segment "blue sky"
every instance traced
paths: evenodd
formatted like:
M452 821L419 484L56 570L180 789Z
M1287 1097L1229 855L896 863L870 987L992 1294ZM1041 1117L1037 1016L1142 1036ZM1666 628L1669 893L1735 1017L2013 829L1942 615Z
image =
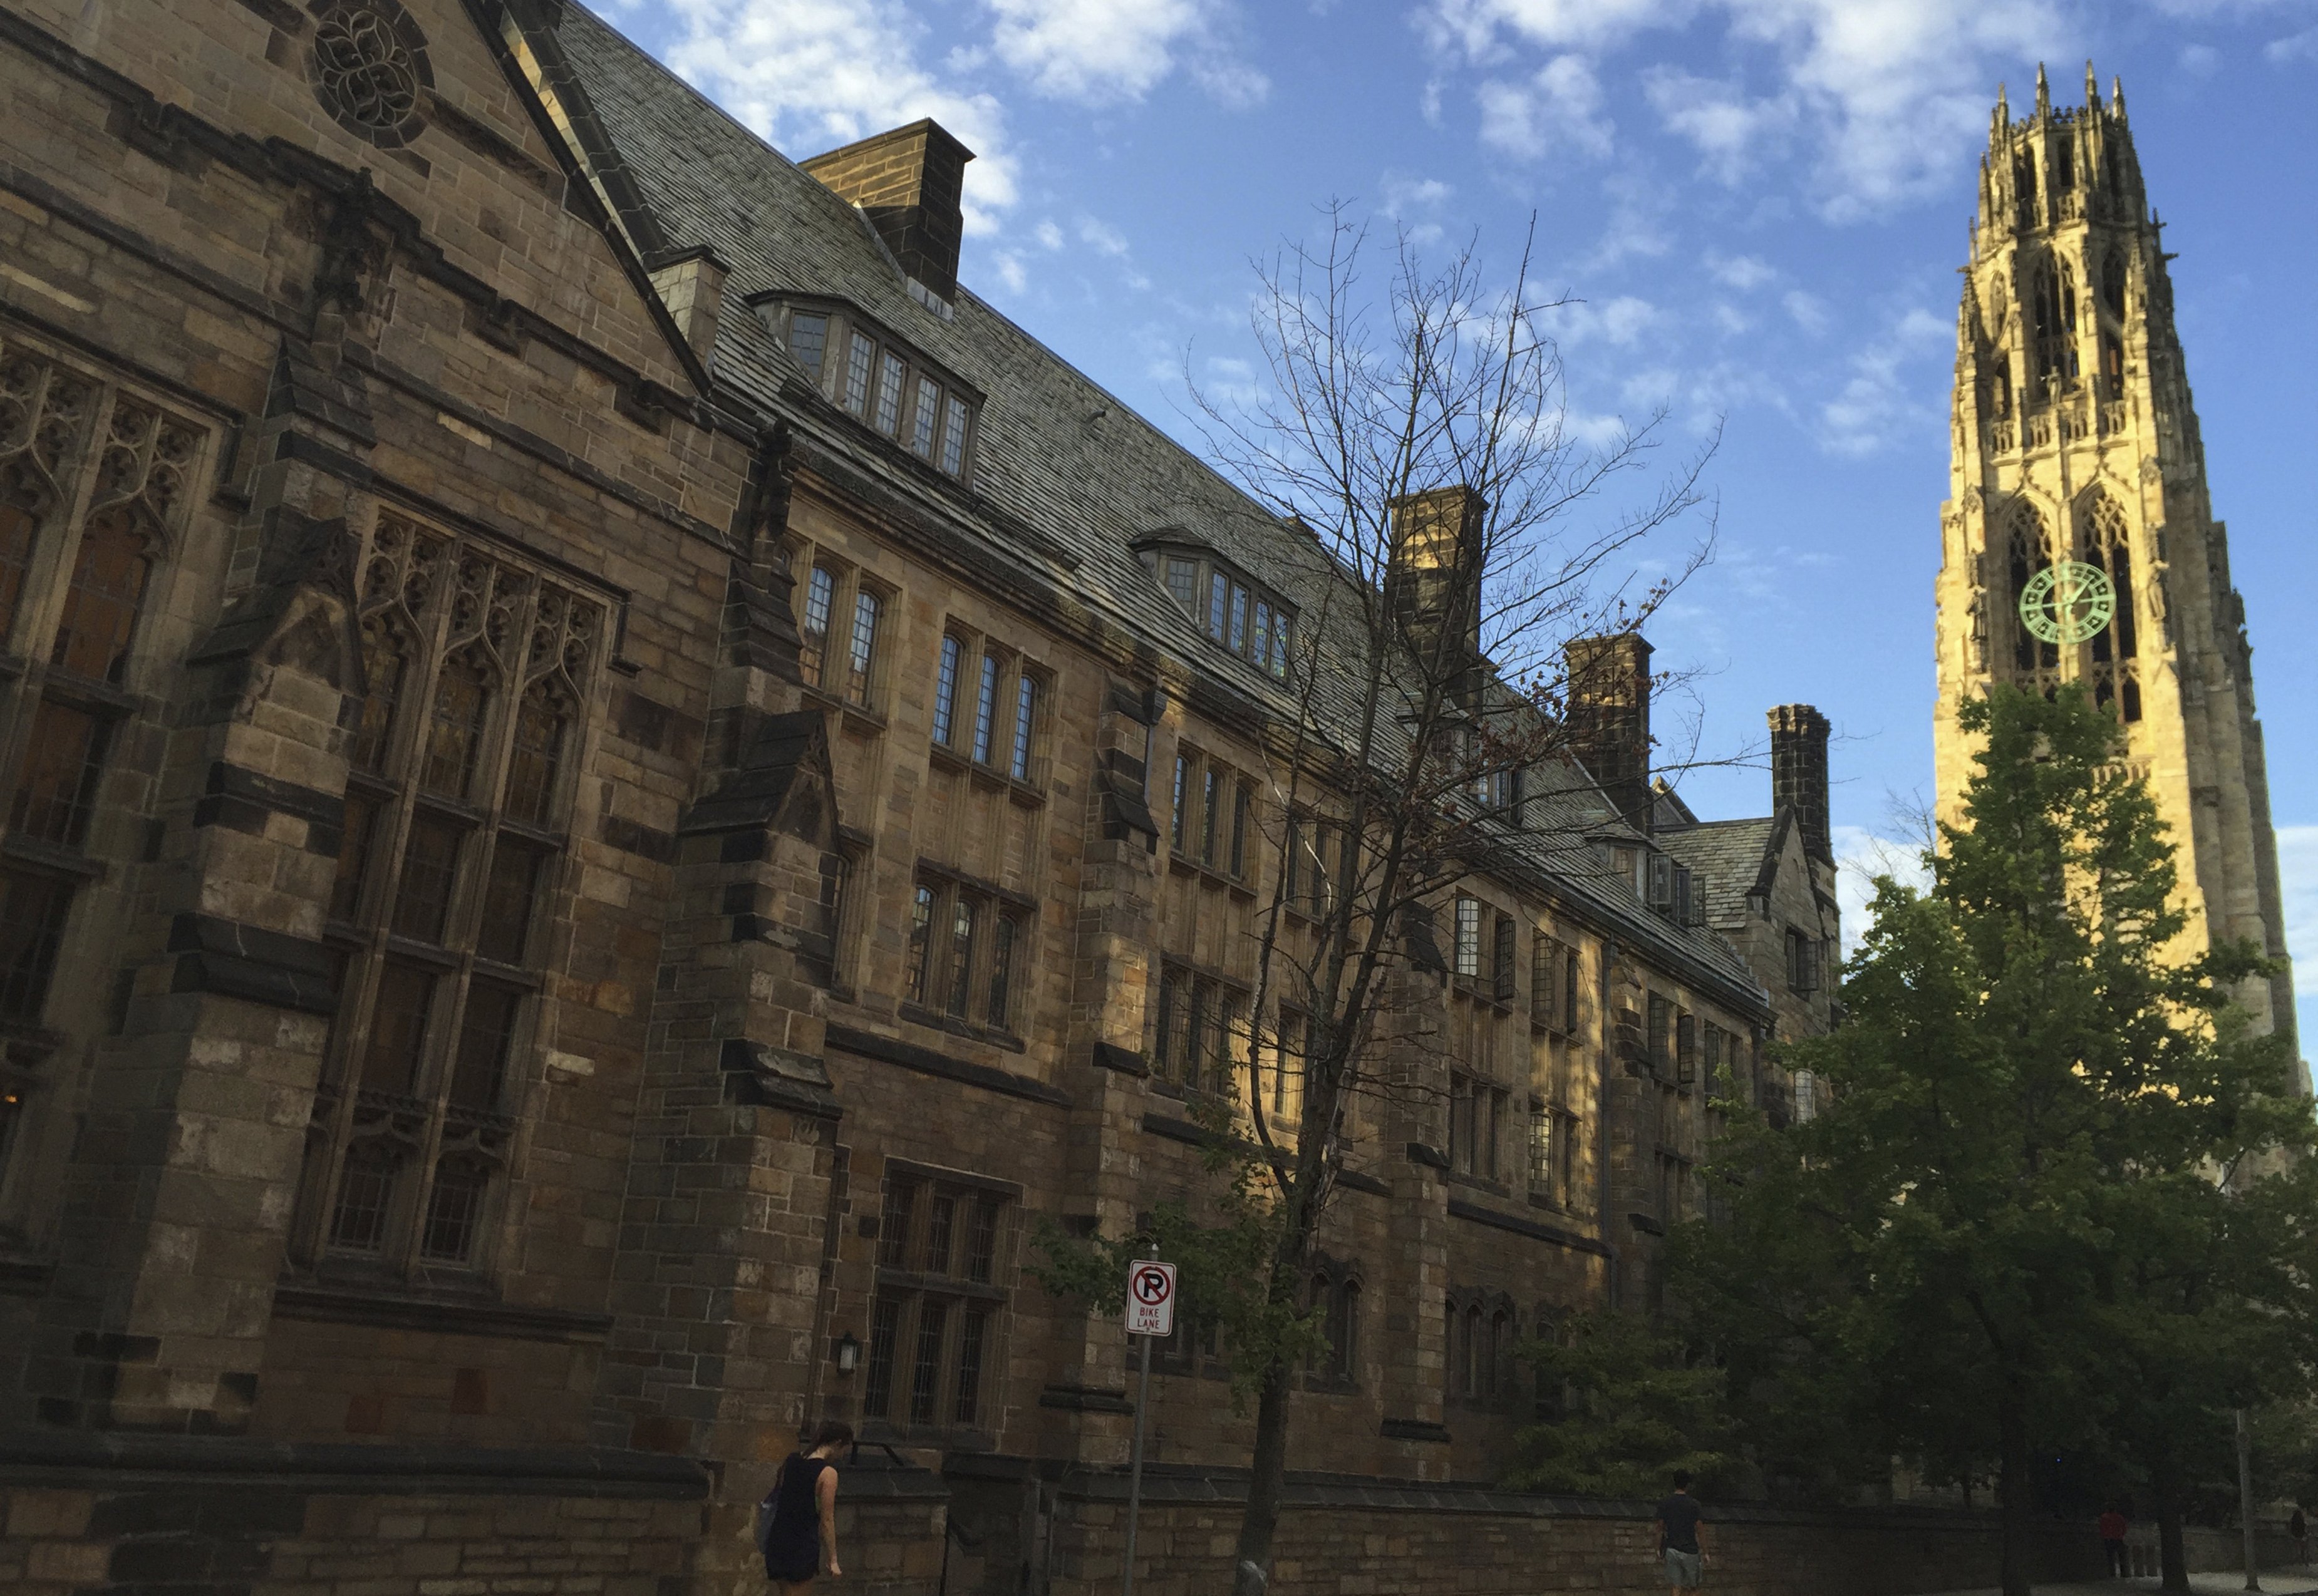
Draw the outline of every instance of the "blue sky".
M2080 101L2086 58L2121 77L2152 199L2168 223L2181 328L2238 584L2246 597L2305 1000L2318 991L2318 547L2310 478L2318 428L2318 0L1333 0L1259 6L1206 0L602 0L615 22L792 157L932 114L974 148L964 280L1149 417L1185 436L1182 371L1222 385L1245 377L1253 257L1311 229L1331 198L1446 242L1477 232L1491 258L1509 262L1534 211L1545 279L1584 300L1562 317L1572 407L1580 422L1668 407L1676 444L1724 428L1710 481L1719 498L1719 557L1653 625L1660 663L1691 672L1704 758L1758 747L1768 704L1812 701L1837 726L1835 817L1850 850L1900 830L1892 802L1929 795L1932 609L1957 284L1990 107L1999 80L2024 108L2042 58L2062 104ZM1704 815L1761 811L1769 784L1759 768L1699 770L1684 791Z

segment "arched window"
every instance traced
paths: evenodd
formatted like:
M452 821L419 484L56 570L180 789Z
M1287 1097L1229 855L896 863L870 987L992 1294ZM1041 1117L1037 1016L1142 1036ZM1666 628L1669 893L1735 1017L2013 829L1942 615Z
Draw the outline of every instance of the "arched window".
M1465 1314L1463 1346L1464 1357L1460 1381L1461 1393L1468 1400L1478 1400L1483 1394L1487 1355L1485 1322L1482 1311L1477 1304L1467 1308Z
M0 466L0 645L5 644L13 624L39 526L49 498L36 472L20 461Z
M100 513L88 522L80 542L51 656L53 666L89 679L118 686L123 677L150 568L146 543L130 510L124 507Z
M438 677L427 733L420 778L422 786L431 792L456 799L467 797L490 705L490 679L484 665L471 654L461 653L445 661Z
M2064 138L2055 144L2056 175L2055 188L2063 190L2072 188L2075 181L2073 150L2072 143Z
M2103 303L2111 316L2121 321L2125 315L2127 269L2126 259L2122 251L2112 247L2105 256L2102 270L2101 290Z
M363 630L365 695L349 758L355 768L377 774L382 772L387 756L393 713L409 667L409 653L397 626L382 613L364 619Z
M2116 607L2110 624L2089 641L2093 691L2097 704L2116 704L2121 716L2129 722L2141 719L2141 698L2137 677L2137 602L2126 520L2113 501L2104 496L2094 499L2083 517L2085 560L2107 573L2114 588Z
M1349 1383L1354 1380L1358 1372L1361 1287L1358 1280L1348 1277L1343 1279L1334 1299L1331 1328L1331 1369L1336 1378Z
M526 691L517 712L507 789L507 813L526 824L545 829L551 824L564 752L567 718L555 688L549 681L541 681Z
M1512 1394L1514 1385L1512 1355L1515 1338L1514 1321L1510 1310L1500 1306L1493 1314L1490 1323L1490 1393L1493 1402L1502 1405Z
M2038 690L2055 683L2059 661L2057 646L2038 641L2026 628L2020 616L2020 601L2032 578L2053 563L2049 540L2042 521L2033 507L2023 503L2014 514L2009 546L2008 622L2015 638L2014 665L2021 685Z

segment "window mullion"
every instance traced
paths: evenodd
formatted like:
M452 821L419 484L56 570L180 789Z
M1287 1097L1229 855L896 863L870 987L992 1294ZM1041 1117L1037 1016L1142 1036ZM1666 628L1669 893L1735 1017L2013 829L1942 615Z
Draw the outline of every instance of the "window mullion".
M41 528L25 578L25 596L18 610L14 636L23 641L22 652L30 668L24 682L36 698L48 673L48 663L86 521L94 506L94 493L119 396L118 386L103 382L89 417L80 453L71 465L72 479L50 525Z
M376 1000L378 962L374 946L348 955L340 996L342 1023L334 1028L335 1058L324 1060L325 1078L336 1095L328 1122L323 1128L326 1174L314 1194L312 1211L306 1215L299 1235L309 1259L319 1259L328 1249L356 1108L362 1063L371 1009Z

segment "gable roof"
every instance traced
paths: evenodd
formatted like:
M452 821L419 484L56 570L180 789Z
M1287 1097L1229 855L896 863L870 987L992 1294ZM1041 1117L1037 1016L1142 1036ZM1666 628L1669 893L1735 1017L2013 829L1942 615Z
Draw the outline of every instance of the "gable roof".
M1144 650L1190 661L1205 693L1248 723L1297 718L1300 704L1261 668L1210 642L1143 564L1133 546L1163 529L1189 535L1299 606L1299 635L1322 659L1306 686L1320 730L1356 723L1352 673L1326 669L1332 646L1350 646L1340 602L1347 579L1309 533L1275 516L963 285L946 317L921 301L861 211L676 77L598 17L574 3L554 22L559 54L592 106L605 149L672 249L708 248L730 268L711 369L715 382L765 411L789 417L854 480L982 542L976 565L1040 581ZM779 294L840 298L984 393L968 484L955 482L829 403L749 303ZM1739 1008L1767 1001L1746 962L1717 935L1668 924L1613 879L1586 839L1620 830L1593 783L1571 762L1531 782L1531 824L1548 837L1505 839L1513 874L1544 885L1575 914L1630 942L1645 944Z

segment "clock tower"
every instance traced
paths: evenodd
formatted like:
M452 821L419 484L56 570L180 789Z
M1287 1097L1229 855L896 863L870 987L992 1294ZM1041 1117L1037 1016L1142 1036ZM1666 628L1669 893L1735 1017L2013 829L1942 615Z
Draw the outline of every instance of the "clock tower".
M1953 821L1974 749L1956 723L1957 704L2000 680L2039 690L2080 681L2125 723L2128 757L2144 776L2177 846L2192 937L2246 937L2282 960L2286 955L2277 860L2242 599L2232 585L2224 525L2212 517L2201 436L2177 331L2161 223L2148 205L2119 85L2104 103L2089 65L2082 107L2054 109L2040 67L2033 112L2015 121L2000 93L1990 130L1961 300L1952 418L1952 489L1942 514L1943 560L1937 584L1936 774L1940 818ZM2242 994L2261 1027L2294 1034L2292 981L2285 973Z

